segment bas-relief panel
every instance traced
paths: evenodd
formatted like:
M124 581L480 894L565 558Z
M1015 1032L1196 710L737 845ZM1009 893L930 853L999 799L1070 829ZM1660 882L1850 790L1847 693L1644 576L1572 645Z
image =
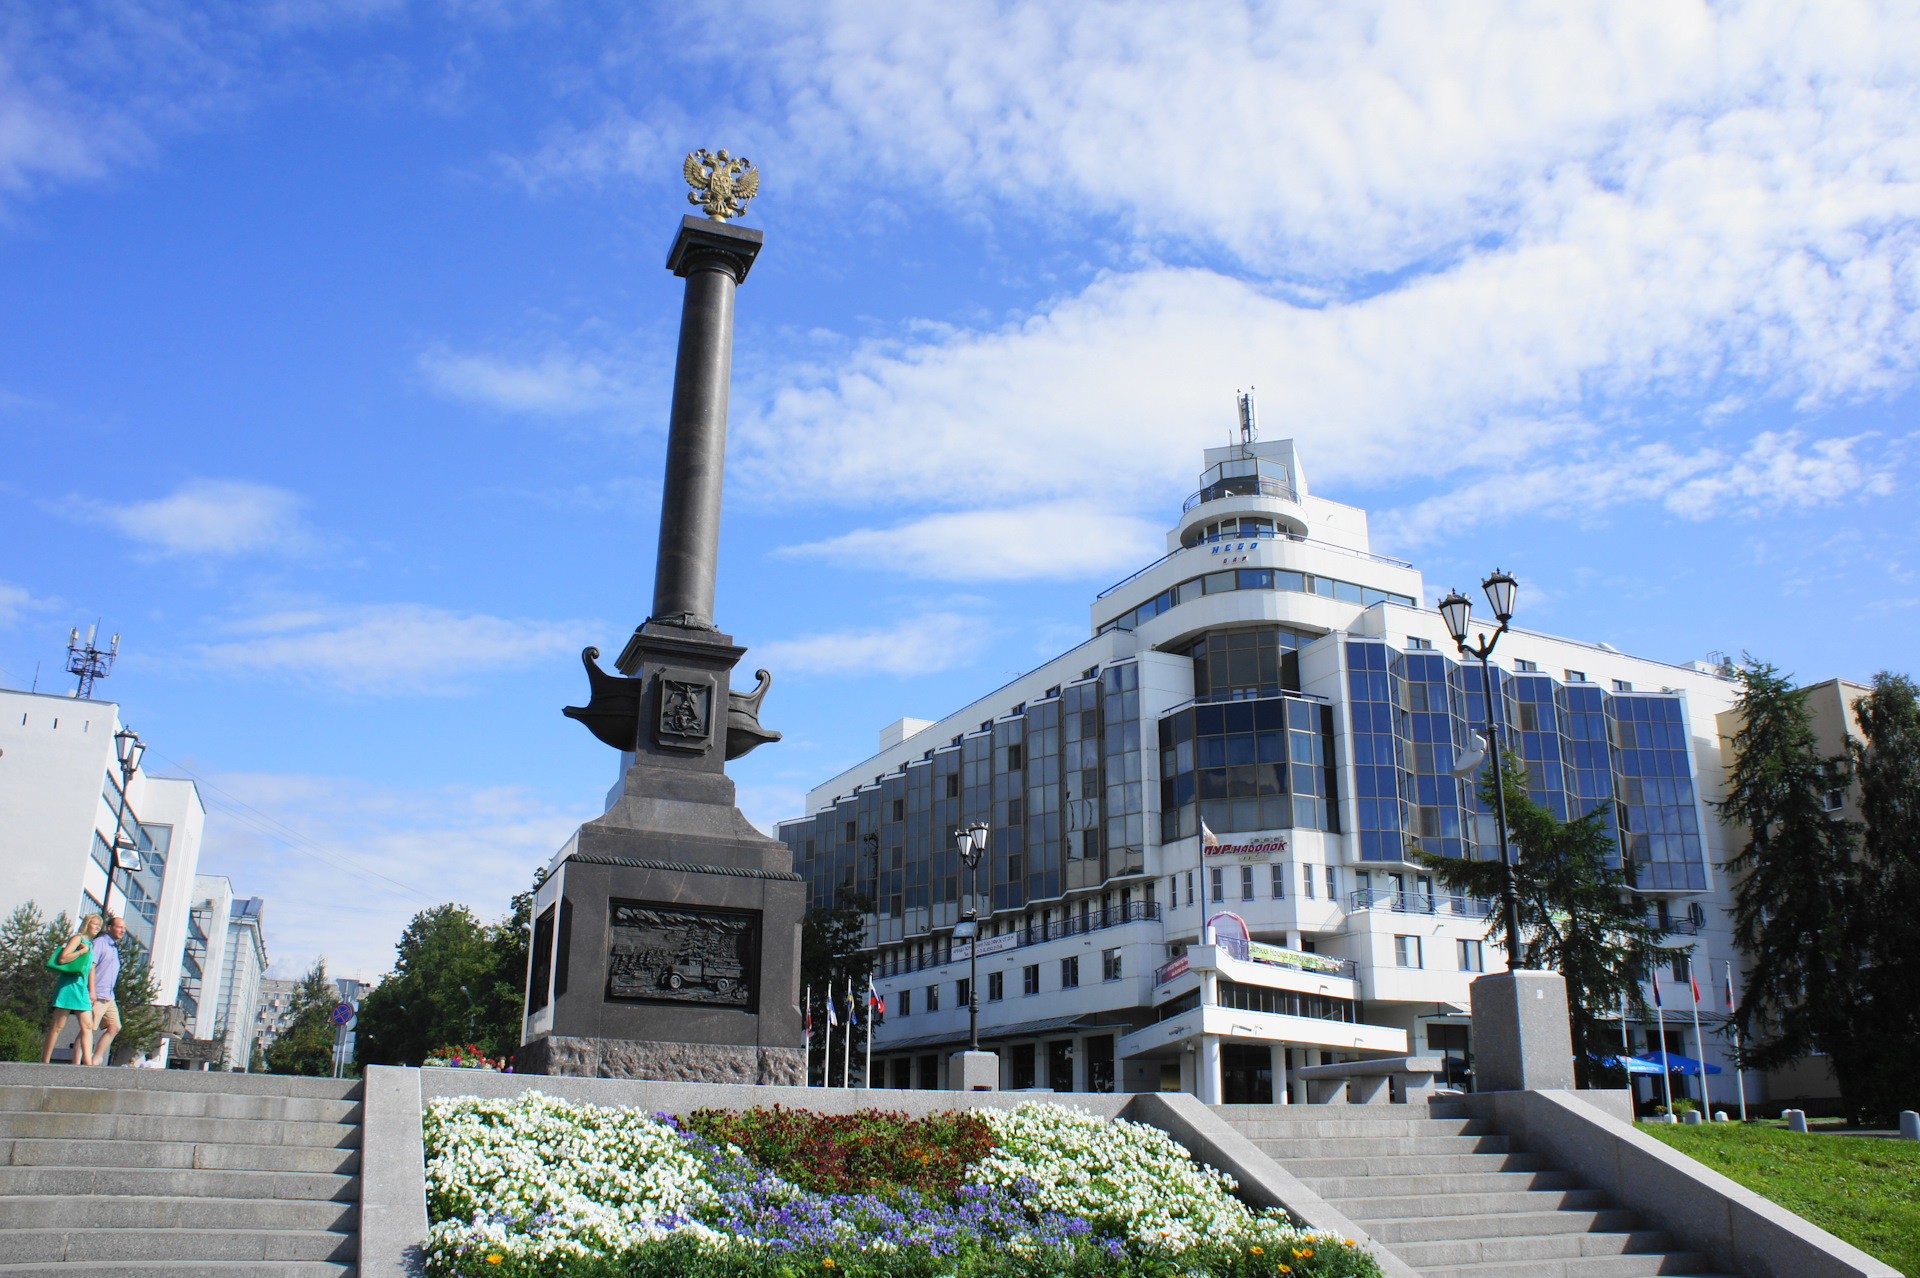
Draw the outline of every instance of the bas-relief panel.
M759 912L713 910L615 899L611 903L607 1001L714 1006L757 1012L760 920Z

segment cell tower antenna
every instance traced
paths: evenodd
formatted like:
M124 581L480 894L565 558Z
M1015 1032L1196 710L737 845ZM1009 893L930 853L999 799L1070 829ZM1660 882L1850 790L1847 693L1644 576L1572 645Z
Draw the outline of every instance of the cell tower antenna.
M1249 446L1257 440L1258 436L1257 420L1253 387L1249 387L1246 391L1236 393L1242 445Z
M90 627L83 645L78 627L70 630L67 671L79 677L75 697L90 700L95 679L110 675L117 655L120 635L116 633L111 638L109 647L102 651L95 643L99 626L98 620Z

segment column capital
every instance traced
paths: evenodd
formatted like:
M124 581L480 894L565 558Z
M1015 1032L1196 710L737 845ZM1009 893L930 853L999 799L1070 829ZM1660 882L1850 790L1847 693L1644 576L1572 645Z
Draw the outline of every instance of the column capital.
M706 218L688 215L683 217L682 224L670 250L666 265L677 276L685 277L699 270L722 270L733 276L736 284L743 283L764 242L764 234L760 230Z

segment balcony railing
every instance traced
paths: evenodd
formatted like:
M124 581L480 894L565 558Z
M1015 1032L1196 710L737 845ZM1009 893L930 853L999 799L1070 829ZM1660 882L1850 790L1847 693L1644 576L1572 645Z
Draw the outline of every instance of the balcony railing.
M1130 902L1125 904L1062 917L994 937L981 937L982 956L1093 932L1134 922L1156 920L1161 916L1158 902ZM876 964L873 973L875 980L946 965L954 961L949 954L904 958Z
M1265 477L1244 476L1224 479L1203 488L1188 497L1183 504L1183 513L1204 502L1234 497L1257 496L1275 497L1290 501L1298 501L1295 491L1289 483Z
M1478 919L1489 917L1495 906L1491 900L1458 895L1439 895L1427 893L1373 889L1358 889L1349 893L1349 912L1379 909L1411 914L1444 915Z

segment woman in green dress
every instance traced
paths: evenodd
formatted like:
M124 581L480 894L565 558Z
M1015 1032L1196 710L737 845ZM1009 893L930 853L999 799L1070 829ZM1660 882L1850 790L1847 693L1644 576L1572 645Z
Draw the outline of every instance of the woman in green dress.
M89 984L92 956L91 941L102 929L103 919L98 913L85 916L77 933L49 958L48 966L60 975L52 1003L52 1021L46 1037L41 1064L49 1063L55 1044L65 1027L68 1011L75 1012L81 1031L74 1047L74 1064L86 1065L92 1064L90 1049L93 1025L92 999Z

